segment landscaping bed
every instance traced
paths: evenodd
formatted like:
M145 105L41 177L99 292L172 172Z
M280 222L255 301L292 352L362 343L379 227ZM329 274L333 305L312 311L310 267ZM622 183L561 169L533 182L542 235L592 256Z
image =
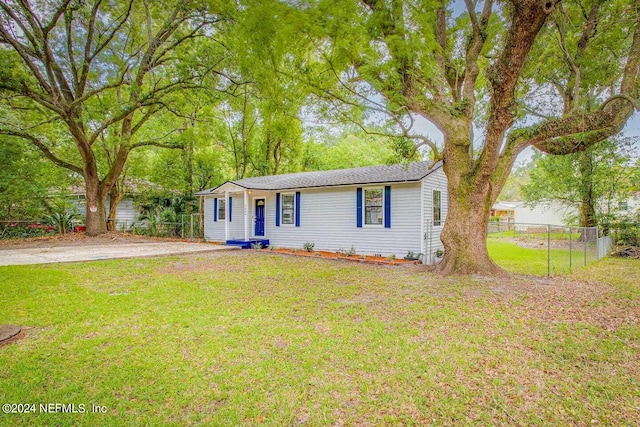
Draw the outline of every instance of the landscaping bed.
M335 252L316 250L311 251L287 248L269 248L260 250L263 251L295 256L312 257L327 259L336 259L354 262L362 262L387 265L416 264L422 264L419 260L367 255L350 254Z
M0 250L7 249L15 249L66 246L87 246L111 244L115 245L133 243L156 243L164 241L178 241L193 242L192 240L186 239L143 236L114 231L111 231L101 235L91 237L83 233L51 234L37 237L0 239Z

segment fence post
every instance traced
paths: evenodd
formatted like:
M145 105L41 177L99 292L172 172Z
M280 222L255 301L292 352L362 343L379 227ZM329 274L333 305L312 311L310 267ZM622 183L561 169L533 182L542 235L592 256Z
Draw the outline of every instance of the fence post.
M551 229L551 225L549 224L547 224L547 235L548 239L547 244L548 248L547 271L547 277L550 277L550 260L551 254L550 243L551 239L550 235Z
M572 227L569 227L569 241L570 257L569 261L570 273L572 270Z
M584 227L584 233L583 231L584 241L584 266L588 265L587 264L587 251L588 233L589 235L588 227Z

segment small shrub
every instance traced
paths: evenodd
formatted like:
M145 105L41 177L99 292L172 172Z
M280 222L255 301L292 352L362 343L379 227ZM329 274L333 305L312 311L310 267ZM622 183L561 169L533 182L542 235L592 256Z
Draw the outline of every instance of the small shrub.
M307 252L313 252L315 244L312 242L305 242L303 245L303 249Z
M277 248L273 245L269 245L267 248L269 249L267 250L273 251Z
M263 248L262 244L261 242L258 242L251 244L251 248L254 249L258 250Z
M407 255L404 258L404 259L409 260L418 260L422 254L423 253L416 254L412 251L408 251Z
M395 254L392 254L386 257L387 262L388 261L394 261L396 258Z
M46 217L47 221L54 227L59 234L65 234L71 230L73 219L74 221L75 216L73 213L65 212L60 212L52 214Z
M356 253L356 251L353 244L349 250L345 252L346 255L350 257L355 255Z
M437 258L441 258L444 254L444 251L442 249L438 249L437 251L436 249L435 255Z

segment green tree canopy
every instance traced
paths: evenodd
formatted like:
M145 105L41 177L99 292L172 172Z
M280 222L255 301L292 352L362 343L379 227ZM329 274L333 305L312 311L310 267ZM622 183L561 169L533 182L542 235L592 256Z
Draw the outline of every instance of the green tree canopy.
M306 79L318 95L328 100L329 109L343 114L338 105L378 111L395 120L397 132L432 149L435 158L444 159L444 170L448 178L448 213L442 236L446 254L438 269L444 273L502 272L489 257L486 248L486 225L491 207L497 198L519 153L530 145L548 154L566 154L583 150L600 141L617 134L638 106L640 82L640 16L638 3L633 0L548 1L530 0L493 1L399 0L319 1L298 10L309 18L290 25L304 31L304 37L298 37L295 47L299 52L306 39L308 53L299 68L299 76ZM436 126L443 136L443 145L427 135L415 134L410 125L416 117L424 118Z
M176 122L176 96L200 86L207 77L216 80L218 91L234 84L216 71L225 57L225 49L218 39L229 25L231 9L224 2L208 4L168 0L153 2L134 0L115 2L69 0L33 4L8 0L0 2L0 86L1 103L12 111L12 117L0 119L0 134L25 140L37 147L43 155L57 165L84 176L87 202L87 233L94 235L106 230L105 199L122 174L131 150L147 146L183 147L175 137L181 127Z
M532 204L556 201L576 208L580 214L579 218L573 218L580 226L591 227L608 224L620 213L619 206L627 202L633 194L634 182L638 173L629 154L633 141L629 140L624 141L609 139L596 144L581 152L562 156L552 156L536 153L533 159L533 167L530 171L530 181L521 188L526 201Z

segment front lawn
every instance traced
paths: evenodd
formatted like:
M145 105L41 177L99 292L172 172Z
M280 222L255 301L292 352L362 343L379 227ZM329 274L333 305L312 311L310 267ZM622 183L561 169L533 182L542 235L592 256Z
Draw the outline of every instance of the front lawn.
M24 339L0 348L0 403L53 403L85 405L85 414L0 414L0 425L346 425L601 425L638 425L640 421L640 262L608 259L583 268L569 278L533 279L437 278L419 267L390 267L291 257L252 251L164 258L124 260L72 264L0 268L0 324L17 324L30 327ZM90 413L91 404L104 406L107 413Z

